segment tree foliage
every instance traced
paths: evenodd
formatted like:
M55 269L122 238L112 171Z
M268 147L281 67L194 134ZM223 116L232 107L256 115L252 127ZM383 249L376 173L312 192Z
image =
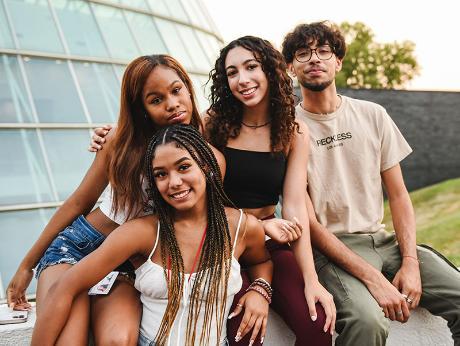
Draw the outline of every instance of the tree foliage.
M341 87L362 88L391 89L402 89L412 79L419 73L419 67L414 54L415 44L409 41L386 43L379 43L374 41L374 35L371 29L361 22L352 23L344 22L339 26L347 43L347 52L343 62L342 71L337 75L336 82L337 86Z

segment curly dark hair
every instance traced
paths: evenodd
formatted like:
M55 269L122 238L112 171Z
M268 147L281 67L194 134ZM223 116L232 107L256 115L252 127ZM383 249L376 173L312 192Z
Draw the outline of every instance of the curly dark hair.
M231 42L221 50L219 56L216 61L214 69L210 72L208 82L212 80L210 100L211 105L207 112L209 116L205 126L205 131L208 141L218 149L223 150L227 144L229 138L235 138L240 134L243 111L243 105L231 92L225 67L225 62L228 52L235 47L241 47L252 52L256 60L260 62L269 84L270 116L271 126L270 143L272 152L286 151L290 144L295 130L299 131L299 126L295 119L295 103L293 93L292 81L286 72L287 66L280 52L275 49L269 41L254 36L244 36Z
M291 32L286 35L282 44L282 53L286 62L288 63L292 63L296 51L301 48L307 48L312 44L316 42L317 45L322 45L329 44L337 58L342 59L344 58L346 51L346 45L345 40L338 26L328 21L322 21L309 24L300 24Z

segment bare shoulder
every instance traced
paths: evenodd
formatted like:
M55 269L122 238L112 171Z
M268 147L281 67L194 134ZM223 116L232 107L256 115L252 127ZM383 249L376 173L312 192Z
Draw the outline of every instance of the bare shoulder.
M157 235L158 220L157 216L153 215L146 215L148 216L141 217L134 219L128 221L116 229L118 232L122 232L127 238L131 239L135 239L142 249L150 249L152 244L155 242Z

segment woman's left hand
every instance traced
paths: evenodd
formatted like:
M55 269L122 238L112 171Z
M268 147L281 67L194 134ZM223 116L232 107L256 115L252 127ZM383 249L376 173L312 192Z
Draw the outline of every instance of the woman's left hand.
M265 298L260 294L254 291L249 291L242 297L241 297L234 311L227 317L230 319L240 314L244 307L244 315L241 323L238 329L235 339L236 343L240 340L252 329L252 333L249 345L252 345L255 341L260 330L260 341L263 343L266 331L267 320L269 309L269 304Z
M323 330L325 332L330 331L331 335L333 335L335 329L336 315L336 309L332 295L317 281L306 283L305 288L305 295L311 317L314 322L317 318L316 308L315 306L318 301L321 304L325 312L326 316L326 321Z

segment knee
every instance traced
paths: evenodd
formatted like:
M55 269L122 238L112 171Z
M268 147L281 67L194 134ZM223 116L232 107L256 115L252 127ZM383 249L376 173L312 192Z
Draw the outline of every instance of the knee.
M345 320L346 327L357 329L363 334L372 335L379 335L384 336L388 334L389 326L389 321L384 315L383 311L378 307L364 305L360 306L355 304L347 313Z
M121 328L117 330L106 330L102 335L96 336L96 340L95 344L98 346L101 345L114 346L118 346L137 345L138 337L138 330L130 330Z

